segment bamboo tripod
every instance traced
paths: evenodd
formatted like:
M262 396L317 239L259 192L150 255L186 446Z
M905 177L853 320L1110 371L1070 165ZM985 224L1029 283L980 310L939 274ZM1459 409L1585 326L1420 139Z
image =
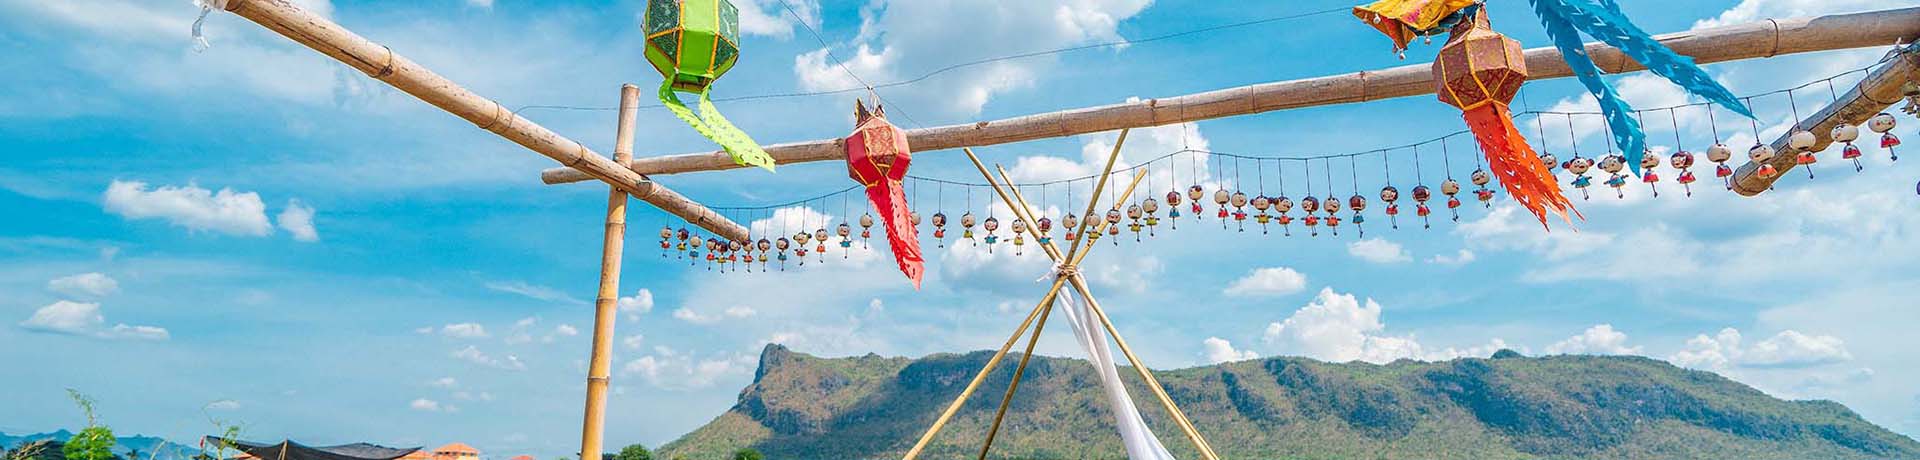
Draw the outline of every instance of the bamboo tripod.
M1094 297L1077 267L1087 257L1100 233L1088 230L1098 219L1094 213L1130 130L1123 129L1108 158L1101 176L1096 182L1083 215L1087 216L1074 231L1085 236L1074 241L1065 253L1049 241L1038 244L1057 267L1055 279L1045 295L971 381L904 456L903 460L914 460L1000 363L1012 346L1026 335L1028 340L978 456L982 460L987 457L1052 309L1063 287L1070 285L1086 303L1088 308L1180 429L1205 460L1219 460L1214 450L1167 394L1163 387L1133 352ZM999 175L997 179L970 149L962 149L999 197L1028 228L1038 228L1033 217L1034 212L1018 189L1007 189L1002 183L1011 183L1005 170L996 165ZM1127 201L1146 173L1139 170L1113 204L1115 210ZM1031 335L1026 334L1029 326L1034 327Z

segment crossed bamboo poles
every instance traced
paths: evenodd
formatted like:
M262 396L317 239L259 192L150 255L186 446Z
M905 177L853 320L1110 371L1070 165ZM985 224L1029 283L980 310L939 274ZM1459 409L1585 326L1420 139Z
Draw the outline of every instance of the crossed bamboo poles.
M977 458L984 460L988 454L1053 306L1063 287L1071 285L1118 346L1133 368L1205 460L1219 460L1212 448L1168 395L1160 383L1132 351L1098 303L1077 268L1095 245L1089 242L1098 238L1098 232L1087 231L1100 219L1094 212L1111 175L1130 130L1123 129L1108 158L1103 172L1093 189L1078 229L1071 229L1084 237L1075 240L1067 251L1063 252L1049 240L1038 244L1057 266L1055 279L1045 295L964 389L904 456L902 460L913 460L971 396L1032 325L1033 329ZM1032 209L1019 190L1003 187L1002 183L1011 183L1005 170L997 165L998 180L969 148L962 149L1000 198L1028 228L1037 228ZM1122 194L1112 203L1114 211L1127 201L1146 173L1142 171L1136 173Z

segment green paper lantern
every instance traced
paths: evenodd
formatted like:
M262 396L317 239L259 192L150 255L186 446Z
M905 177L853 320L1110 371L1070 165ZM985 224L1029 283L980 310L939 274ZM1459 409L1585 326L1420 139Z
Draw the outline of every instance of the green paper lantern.
M756 142L725 119L711 103L710 86L735 65L739 57L739 21L737 8L727 0L648 0L643 26L646 38L645 58L664 77L659 90L660 101L679 118L726 150L737 164L773 170L774 161ZM699 97L699 112L698 116L678 99L677 92L696 93Z

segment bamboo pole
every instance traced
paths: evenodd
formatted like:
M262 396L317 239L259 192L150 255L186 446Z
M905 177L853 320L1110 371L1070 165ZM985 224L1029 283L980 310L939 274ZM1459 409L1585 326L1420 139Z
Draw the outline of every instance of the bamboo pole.
M1066 283L1066 279L1056 279L1049 290L1007 341L1003 344L956 398L943 412L903 457L903 460L913 460L945 426L998 364L1045 308L1049 308Z
M1920 72L1920 45L1909 45L1895 51L1896 55L1891 61L1873 71L1838 100L1796 123L1794 127L1770 144L1778 153L1769 161L1778 171L1773 177L1763 178L1756 174L1760 164L1748 162L1736 171L1733 187L1735 192L1745 196L1754 196L1770 189L1776 181L1798 165L1795 159L1798 153L1788 147L1789 139L1795 130L1806 129L1815 135L1817 143L1810 149L1816 153L1825 150L1833 143L1830 130L1843 122L1860 128L1863 135L1872 133L1862 126L1866 121L1904 98L1902 85L1915 79L1916 72ZM1862 141L1873 142L1871 136L1863 136Z
M504 138L550 158L571 169L582 173L582 180L598 179L717 235L735 240L747 239L746 229L707 208L591 150L585 146L515 114L496 102L474 93L380 44L368 40L324 18L302 9L285 0L226 0L226 10L348 65L376 79Z
M617 303L626 224L627 193L617 187L610 187L605 225L599 287L596 299L594 324L579 458L585 460L599 460L603 451L602 437L604 432L606 393L609 382L614 327L617 321ZM621 165L629 164L632 158L637 108L639 104L639 88L630 84L621 86L614 161Z
M1370 71L1236 87L1188 95L1037 114L1004 119L908 130L909 142L921 153L971 146L983 146L1131 128L1155 126L1290 109L1432 94L1435 89L1430 64L1423 63ZM1660 35L1659 40L1670 48L1703 64L1819 51L1884 46L1900 41L1913 42L1920 34L1920 7L1786 19L1775 19ZM725 153L716 151L645 158L634 163L633 170L642 174L657 175L738 168ZM845 154L839 138L770 145L765 149L781 165L843 159ZM1525 54L1532 81L1572 76L1557 49L1547 47L1527 50ZM1614 48L1591 42L1586 45L1597 66L1610 73L1636 72L1645 68ZM543 171L542 180L550 185L588 180L582 173L559 168Z
M1079 273L1075 273L1071 277L1076 289L1087 301L1090 309L1100 317L1105 328L1126 355L1134 368L1142 377L1144 381L1174 419L1177 425L1207 460L1218 460L1218 455L1192 423L1163 390L1162 386L1141 361L1131 353L1130 349L1100 309ZM1125 202L1144 174L1137 174L1134 180L1120 200L1115 202L1114 209L1118 209L1120 203ZM1015 187L1012 192L1020 207L1030 214L1031 208L1020 191ZM1009 176L1002 168L1000 172L1002 181L1011 183Z

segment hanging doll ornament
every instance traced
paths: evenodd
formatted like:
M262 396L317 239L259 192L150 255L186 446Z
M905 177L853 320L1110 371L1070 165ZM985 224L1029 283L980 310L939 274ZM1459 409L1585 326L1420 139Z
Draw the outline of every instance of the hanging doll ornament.
M739 17L737 8L728 0L648 0L643 25L646 38L644 57L664 78L657 94L663 106L702 135L720 145L738 165L774 170L774 159L746 134L728 121L711 102L710 86L735 65L739 56ZM679 99L678 91L698 94L698 116Z
M779 262L781 271L785 271L786 267L786 261L789 259L788 252L792 245L791 241L787 237L782 237L775 240L775 247L778 252L776 258Z
M1560 163L1556 156L1550 153L1541 153L1538 158L1545 170L1551 175L1554 169L1559 167Z
M1474 192L1478 201L1482 203L1484 208L1490 208L1491 202L1495 195L1495 192L1487 187L1491 180L1491 175L1484 170L1476 169L1470 176L1470 180L1477 188Z
M1763 144L1757 144L1750 149L1748 154L1751 162L1759 166L1755 173L1759 178L1768 179L1775 177L1779 171L1769 162L1776 156L1776 151L1770 146Z
M1576 177L1569 183L1580 190L1583 196L1583 200L1590 199L1590 195L1587 189L1591 186L1591 179L1587 174L1589 170L1593 167L1593 160L1577 155L1568 161L1562 167Z
M1455 179L1447 178L1440 186L1442 192L1447 198L1446 205L1450 212L1452 221L1459 222L1458 208L1462 205L1462 201L1458 198L1457 194L1461 191L1461 186Z
M1695 175L1690 169L1694 164L1695 160L1693 154L1684 150L1680 150L1671 156L1670 165L1675 169L1679 171L1676 181L1682 184L1687 196L1691 196L1690 184L1695 182L1697 179Z
M1122 213L1116 209L1107 211L1105 225L1106 234L1109 236L1118 236L1120 232L1119 224L1122 218ZM1118 238L1112 239L1112 244L1118 246Z
M1427 202L1432 198L1430 189L1424 185L1417 185L1412 191L1412 196L1416 203L1416 214L1423 220L1423 228L1430 228L1430 222L1428 218L1432 211Z
M1141 232L1144 228L1144 224L1140 221L1144 216L1144 212L1139 204L1129 206L1126 212L1126 216L1129 220L1128 228L1136 236L1136 242L1141 242Z
M1177 230L1177 226L1178 218L1182 216L1180 212L1182 197L1177 191L1168 191L1165 197L1169 213L1169 221L1171 228Z
M1726 163L1731 160L1732 154L1731 149L1723 144L1717 143L1707 150L1707 158L1716 164L1715 171L1715 177L1723 179L1725 186L1728 190L1732 190L1731 179L1733 172L1732 167Z
M1880 144L1882 148L1887 150L1894 162L1898 160L1897 152L1893 149L1901 144L1901 140L1891 132L1896 126L1896 120L1890 113L1881 113L1869 119L1867 125L1870 130L1882 135Z
M861 101L856 100L856 128L842 143L846 154L849 176L864 187L870 207L880 213L890 248L899 269L918 289L924 274L924 261L919 240L917 215L911 211L904 189L904 181L912 161L911 149L905 132L885 119L884 106L877 105L870 113ZM871 214L864 214L859 220L864 248L870 248L871 228L875 221Z
M1796 130L1789 137L1788 145L1791 150L1796 151L1795 164L1800 166L1807 170L1810 179L1814 177L1811 166L1818 161L1813 148L1818 140L1812 132L1805 130Z
M1036 223L1036 230L1035 234L1037 243L1044 246L1052 243L1051 233L1053 226L1053 222L1050 218L1042 217Z
M686 252L688 249L688 240L690 236L690 232L686 228L681 228L674 233L678 241L676 245L677 258L684 258L687 256Z
M937 212L931 217L930 222L935 227L934 236L937 241L938 247L944 248L945 226L947 222L947 216L942 212Z
M804 266L807 260L806 257L809 252L809 243L812 239L811 233L804 231L796 233L792 238L796 246L795 254L798 259L798 265Z
M988 252L992 254L994 246L998 243L998 236L995 234L999 227L999 222L996 217L989 217L983 222L982 226L986 233L983 239L987 246Z
M1284 194L1274 201L1274 207L1277 215L1276 219L1283 227L1283 236L1291 236L1290 228L1293 218L1289 213L1295 205L1294 201L1284 195Z
M1365 223L1365 218L1363 212L1368 206L1367 200L1362 196L1356 193L1348 199L1348 206L1352 212L1351 222L1355 225L1360 237L1365 238L1363 223Z
M1255 197L1251 201L1251 205L1256 211L1255 219L1262 227L1262 234L1268 234L1268 225L1272 218L1267 212L1272 206L1272 199L1263 195Z
M1081 220L1075 215L1070 213L1062 219L1061 224L1065 233L1065 241L1072 242L1077 240L1082 229L1080 228Z
M1327 215L1323 220L1333 236L1338 236L1338 228L1341 222L1341 219L1338 214L1342 206L1340 201L1336 196L1329 195L1322 202L1324 211Z
M1194 185L1189 187L1187 194L1188 200L1190 203L1190 212L1195 216L1196 220L1203 218L1203 206L1202 201L1205 196L1205 190L1199 185Z
M1320 219L1317 214L1320 207L1319 199L1310 195L1301 200L1300 206L1304 214L1303 222L1310 230L1310 236L1317 236L1317 232Z
M1385 212L1389 217L1392 228L1397 229L1397 216L1400 212L1397 202L1399 198L1399 191L1394 187L1389 185L1382 188L1380 192L1380 199L1386 205Z
M672 248L672 239L674 236L674 230L669 226L663 226L659 233L661 238L660 245L662 252L662 258L666 258L670 249Z
M1154 229L1159 224L1159 219L1156 214L1160 207L1159 203L1156 199L1149 197L1140 205L1145 213L1145 222L1147 226L1148 236L1155 236Z
M1605 183L1616 191L1617 199L1624 199L1623 187L1626 183L1627 176L1624 172L1627 160L1623 155L1617 154L1611 154L1602 158L1599 165L1602 171L1610 174Z
M1652 193L1653 197L1657 198L1659 194L1657 183L1661 180L1656 170L1658 166L1662 163L1659 155L1649 152L1643 155L1640 164L1642 182L1648 185Z
M973 229L977 222L972 213L968 211L961 216L961 225L963 228L962 238L967 240L974 246L978 246L978 242L974 238L974 234Z
M821 262L824 262L827 254L827 244L829 240L829 232L824 228L818 228L814 233L814 238L816 245L815 252Z
M698 265L702 258L702 252L705 246L705 240L701 237L697 235L693 235L686 242L689 248L688 257L691 261L690 265Z
M1248 196L1242 192L1235 191L1230 198L1230 202L1234 208L1232 215L1240 232L1244 232L1244 221L1248 218L1248 213L1244 210L1249 201Z
M1215 217L1220 218L1223 230L1227 228L1227 220L1230 214L1226 207L1231 200L1231 194L1222 187L1214 192L1212 200L1216 203L1218 210Z
M840 237L839 246L843 248L843 259L850 257L850 249L852 245L851 234L851 225L844 222L838 224L835 231L836 235Z
M1016 249L1016 256L1023 255L1023 248L1025 243L1024 239L1024 235L1027 229L1024 220L1016 219L1011 223L1011 229L1014 234L1013 243Z
M874 223L874 217L870 214L863 214L860 219L861 230L860 235L862 239L862 245L863 249L870 249L871 228Z
M1831 130L1830 137L1833 141L1843 143L1842 158L1852 161L1856 168L1857 173L1864 169L1860 159L1864 154L1854 143L1859 137L1859 128L1851 124L1840 123Z
M759 253L758 259L761 264L763 272L767 271L767 263L769 259L768 252L772 249L773 243L765 238L763 238L757 241L756 246L760 254Z

